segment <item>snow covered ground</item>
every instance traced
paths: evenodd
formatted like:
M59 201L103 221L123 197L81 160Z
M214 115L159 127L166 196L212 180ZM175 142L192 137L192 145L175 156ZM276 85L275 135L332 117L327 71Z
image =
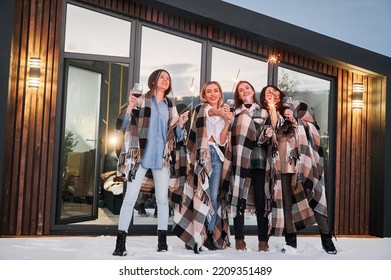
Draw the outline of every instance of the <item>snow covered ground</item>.
M284 237L271 237L269 241L270 252L257 252L257 236L246 236L247 251L236 251L234 247L234 241L231 236L232 246L224 250L204 252L197 255L190 250L186 250L181 240L174 236L168 236L168 252L156 252L157 236L127 236L127 243L128 256L122 257L112 256L116 237L112 236L84 237L73 236L71 237L54 237L0 238L0 260L111 260L126 259L149 260L212 260L216 259L225 260L234 260L239 259L254 260L391 260L391 238L350 238L337 236L337 240L333 239L335 245L338 251L338 255L329 255L323 251L319 236L298 236L298 247L297 254L293 255L284 254L280 252L284 242Z
M257 252L257 236L246 236L247 251L235 251L233 238L231 247L221 251L204 251L197 255L190 250L186 250L182 242L176 236L168 236L168 252L156 252L157 236L127 236L127 243L128 255L124 257L112 256L116 237L112 236L100 236L96 237L82 236L63 237L55 236L51 237L0 238L0 273L1 279L57 279L102 279L106 280L122 279L127 276L132 279L168 279L172 280L181 279L189 280L202 277L206 279L258 279L266 277L270 279L302 279L304 274L308 276L315 275L317 280L322 279L342 278L361 279L377 276L391 274L391 238L362 238L338 237L334 242L338 251L338 255L329 255L323 251L319 236L298 236L298 249L295 255L284 254L280 251L284 243L284 237L273 237L269 240L270 252ZM192 276L182 276L190 269Z

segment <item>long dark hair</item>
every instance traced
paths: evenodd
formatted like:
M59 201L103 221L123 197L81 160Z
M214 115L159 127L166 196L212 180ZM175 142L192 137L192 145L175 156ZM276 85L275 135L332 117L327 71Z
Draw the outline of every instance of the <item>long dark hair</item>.
M169 85L168 89L164 92L164 97L165 97L171 92L172 88L171 86L172 82L171 77L168 71L163 69L158 69L151 73L148 79L148 86L151 91L152 91L156 88L158 80L162 72L166 72L169 77Z
M283 115L284 108L283 107L283 98L285 95L277 86L273 85L267 85L261 90L260 95L260 101L263 108L268 109L268 103L265 98L265 93L267 88L270 87L279 92L279 102L276 103L276 110L279 111L280 114Z
M256 92L253 86L250 82L243 80L241 81L239 81L236 86L235 89L234 93L235 107L236 108L240 107L243 103L243 102L239 97L239 91L238 89L241 84L245 83L249 85L254 92L253 98L253 102L259 105L260 105L256 97Z

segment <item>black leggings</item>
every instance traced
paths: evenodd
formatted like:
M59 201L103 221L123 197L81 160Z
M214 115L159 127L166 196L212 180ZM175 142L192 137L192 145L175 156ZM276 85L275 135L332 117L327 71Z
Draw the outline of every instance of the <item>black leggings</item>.
M267 234L268 230L268 218L264 217L265 203L266 199L264 190L265 176L265 169L251 169L252 181L254 193L254 202L256 210L258 237L258 241L268 241L268 236ZM237 216L233 219L234 223L234 227L235 237L236 240L244 240L244 213L246 206L246 200L241 199L237 208Z

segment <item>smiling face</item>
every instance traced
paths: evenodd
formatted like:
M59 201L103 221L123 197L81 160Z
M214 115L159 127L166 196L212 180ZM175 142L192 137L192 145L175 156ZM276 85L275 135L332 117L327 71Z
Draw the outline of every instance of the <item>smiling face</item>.
M223 99L221 89L217 82L210 82L206 84L202 90L201 97L208 103L213 107L218 108L222 105Z
M167 72L163 71L162 71L159 76L157 82L156 88L165 91L169 88L170 84L170 77Z
M238 98L244 103L254 103L254 97L255 93L251 85L246 82L242 82L244 83L239 84L237 88L237 90Z
M265 100L270 104L276 104L280 103L280 92L274 88L272 87L267 87L265 91Z
M148 86L152 93L160 92L164 92L164 96L167 96L171 91L171 78L169 74L166 70L160 69L159 69L152 72L148 79Z

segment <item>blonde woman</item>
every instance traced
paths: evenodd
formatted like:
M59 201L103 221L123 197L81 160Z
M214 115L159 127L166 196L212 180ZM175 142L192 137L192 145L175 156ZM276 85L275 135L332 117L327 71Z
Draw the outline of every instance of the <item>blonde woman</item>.
M189 172L187 180L188 186L185 188L186 198L183 205L183 212L174 217L175 223L173 230L186 244L188 247L192 247L195 253L199 253L201 247L204 246L210 250L214 250L223 248L229 232L228 226L227 217L224 213L219 194L221 179L222 166L224 159L224 155L223 151L227 143L229 130L233 117L227 104L223 104L223 95L221 87L219 83L215 81L209 81L202 87L201 96L202 103L196 107L192 119L192 123L187 142L187 146L190 160L189 165Z

